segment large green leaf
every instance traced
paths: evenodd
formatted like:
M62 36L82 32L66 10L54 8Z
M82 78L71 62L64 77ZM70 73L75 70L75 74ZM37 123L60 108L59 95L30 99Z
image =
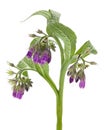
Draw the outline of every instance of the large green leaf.
M97 54L97 51L91 43L90 41L86 41L80 48L76 53L77 54L81 55L83 58L87 56L92 53L93 54Z
M64 46L65 59L69 59L72 55L73 56L74 53L76 48L76 35L75 34L71 29L64 25L60 23L56 22L52 23L49 23L47 26L47 32L50 36L59 38L63 41L64 45Z

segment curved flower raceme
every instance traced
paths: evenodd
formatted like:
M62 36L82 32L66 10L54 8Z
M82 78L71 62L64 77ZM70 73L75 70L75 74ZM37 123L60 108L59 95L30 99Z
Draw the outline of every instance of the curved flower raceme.
M15 98L21 99L23 97L25 90L28 91L31 86L32 88L32 82L29 78L25 77L19 78L20 77L15 77L17 78L9 79L9 83L14 87L12 87L13 89L12 96Z
M76 83L79 82L79 86L80 88L84 88L85 86L85 78L86 80L84 70L86 67L86 65L85 64L81 64L81 65L82 66L78 67L79 64L78 63L74 63L73 65L69 67L67 74L69 77L69 82L71 83L75 81Z
M53 43L53 41L49 40L48 40L47 36L45 39L43 36L43 40L41 37L41 41L39 38L39 41L37 43L33 43L35 44L31 46L30 44L30 47L26 55L27 58L31 58L33 62L37 64L37 63L42 65L46 63L48 63L48 65L51 61L51 48L54 52L55 51L55 47Z
M31 50L30 48L26 55L28 58L32 58L33 62L36 63L42 64L49 63L50 63L51 59L51 52L49 48L43 49L45 50L40 50L40 49L35 51L32 47ZM34 51L33 52L33 50L34 50Z
M85 75L83 70L79 70L82 71L80 73L78 72L75 73L73 77L73 75L70 75L69 82L72 83L75 79L76 84L79 80L79 86L80 88L84 88L85 86Z

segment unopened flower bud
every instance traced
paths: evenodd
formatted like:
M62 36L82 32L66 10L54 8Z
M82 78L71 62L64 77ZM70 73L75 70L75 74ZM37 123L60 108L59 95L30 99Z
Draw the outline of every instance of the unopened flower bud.
M76 76L76 81L79 80L80 80L79 85L80 88L84 88L85 86L85 75L83 70L79 70Z
M28 58L31 58L34 51L34 49L32 48L30 48L26 55Z
M15 72L11 70L8 70L7 72L10 76L14 74L15 74Z
M9 83L13 86L15 86L17 84L17 80L15 79L9 79Z
M43 34L43 31L39 29L38 28L37 33L42 34Z
M68 74L68 76L73 75L77 74L76 73L76 67L74 63L73 65L68 68L67 76Z
M8 62L8 65L12 67L14 67L16 66L12 63Z
M34 34L29 34L29 37L33 37L33 38L38 36Z
M93 62L88 62L92 65L96 65L98 63L91 61Z
M79 87L82 88L86 87L85 86L85 79L81 79L79 83Z
M74 77L72 75L69 79L69 81L71 84L74 80Z

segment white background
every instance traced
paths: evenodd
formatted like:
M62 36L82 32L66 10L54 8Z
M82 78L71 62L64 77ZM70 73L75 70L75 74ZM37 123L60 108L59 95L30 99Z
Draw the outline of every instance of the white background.
M56 126L56 111L55 96L53 92L45 81L36 74L32 73L30 74L33 81L34 81L33 88L30 89L28 93L25 93L22 100L14 99L12 96L12 91L11 87L8 82L8 76L6 72L9 68L7 64L7 60L13 62L16 64L26 53L28 49L29 43L32 40L28 36L29 33L33 33L39 28L45 31L46 20L41 16L36 16L32 18L24 23L20 22L35 11L45 9L45 10L52 9L57 11L61 13L61 17L60 22L68 26L74 30L77 36L77 48L79 48L85 41L90 40L95 47L98 51L98 55L94 56L90 56L89 60L95 61L99 64L96 66L92 66L86 70L86 85L85 89L81 89L75 84L70 85L68 82L68 78L66 75L64 94L64 99L63 122L63 130L88 130L93 129L100 130L104 130L104 87L103 83L104 79L103 77L104 69L104 54L103 50L104 38L104 7L103 0L1 0L0 3L0 130L19 130L51 130L55 130ZM58 79L59 61L59 54L57 49L55 54L53 53L51 68L52 75L55 82L58 83Z

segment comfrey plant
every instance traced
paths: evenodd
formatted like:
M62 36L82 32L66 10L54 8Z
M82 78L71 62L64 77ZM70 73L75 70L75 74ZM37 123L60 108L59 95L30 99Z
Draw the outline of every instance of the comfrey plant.
M74 32L68 27L59 22L60 15L59 13L52 10L46 11L47 10L42 10L34 13L29 17L26 20L31 17L35 15L40 15L44 16L47 20L47 24L46 31L48 33L44 33L42 30L38 30L36 34L31 34L28 36L32 37L32 40L29 47L27 54L25 54L24 58L16 65L12 64L14 63L9 63L10 66L16 68L18 72L15 72L11 70L8 71L8 74L14 76L13 78L9 79L9 81L12 85L13 89L13 94L12 92L13 97L20 99L21 99L24 94L24 92L29 90L33 83L29 77L28 72L30 70L36 72L46 80L50 86L56 96L57 120L56 130L62 130L62 123L63 103L63 99L64 81L66 73L69 78L69 83L75 82L78 83L80 88L84 88L86 83L85 69L92 65L96 64L97 63L91 61L91 62L85 60L85 56L86 57L91 54L97 54L97 52L90 42L91 41L86 41L76 52L76 36ZM56 52L55 51L56 47L55 44L59 47L60 53L61 62L60 63L60 71L59 82L59 86L56 86L56 85L50 76L49 71L49 65L52 59L52 51Z

